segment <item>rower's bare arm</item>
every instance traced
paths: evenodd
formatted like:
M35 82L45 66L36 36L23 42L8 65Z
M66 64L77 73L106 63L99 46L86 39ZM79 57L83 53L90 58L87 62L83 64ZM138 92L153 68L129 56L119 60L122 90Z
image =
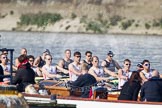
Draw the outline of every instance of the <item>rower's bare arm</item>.
M60 66L57 65L56 68L60 71L66 74L70 73L69 72L69 71L65 69L60 67Z
M16 71L18 68L19 62L17 57L15 60L15 64L12 65L13 70Z
M118 77L118 75L116 73L109 70L105 67L103 67L105 73L109 74L109 75L114 77Z
M62 68L63 68L64 62L65 61L61 60L58 62L58 66Z
M38 65L40 61L40 57L37 57L34 61L33 66L38 67Z
M142 80L144 82L148 81L148 80L141 71L140 73L139 73Z
M119 78L127 80L127 77L122 75L122 69L119 69L118 72L118 76Z
M42 68L42 73L48 77L51 78L56 78L61 77L61 75L55 74L50 74L43 66Z
M84 62L85 61L80 61L80 64L83 64Z
M4 75L10 75L10 72L6 71L4 71Z
M16 71L18 68L14 65L12 65L13 71Z
M64 63L63 59L62 61L61 59L56 67L58 71L58 72L62 72L66 74L70 73L69 72L69 71L63 68Z
M38 67L36 68L36 72L38 76L42 76L42 68Z
M69 67L69 71L77 75L77 76L81 75L81 72L74 69L74 68L72 64L68 64L70 65L67 67Z
M104 67L105 67L106 63L105 61L102 61L101 66Z
M15 67L18 67L19 63L18 58L16 58L15 61Z
M102 77L98 77L94 72L94 70L90 69L88 73L95 77L96 80L99 81L105 80L106 79Z
M160 78L162 78L162 74L160 74Z

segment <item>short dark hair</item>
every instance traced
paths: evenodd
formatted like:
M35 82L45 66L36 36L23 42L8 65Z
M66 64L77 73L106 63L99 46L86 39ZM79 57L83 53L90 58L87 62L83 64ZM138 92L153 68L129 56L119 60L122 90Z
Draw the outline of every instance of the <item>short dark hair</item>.
M8 52L7 48L2 48L1 51L3 54L5 51Z
M124 63L127 62L131 63L131 60L127 59L126 60L125 58Z
M92 54L92 52L90 51L86 51L85 54L86 56L88 53Z
M34 60L35 59L33 55L29 55L27 56L28 60L31 58Z
M20 55L18 58L18 60L21 64L24 60L26 60L29 58L27 56L23 54L24 55Z
M145 60L147 59L143 60L142 65L146 62L150 63L149 60Z
M74 52L74 56L79 55L81 56L81 53L79 51L75 51L77 52Z
M137 67L142 68L143 68L142 63L138 63L137 66Z
M129 80L128 81L131 85L133 81L137 81L141 83L142 81L142 80L140 76L139 72L135 71L133 71L131 75Z

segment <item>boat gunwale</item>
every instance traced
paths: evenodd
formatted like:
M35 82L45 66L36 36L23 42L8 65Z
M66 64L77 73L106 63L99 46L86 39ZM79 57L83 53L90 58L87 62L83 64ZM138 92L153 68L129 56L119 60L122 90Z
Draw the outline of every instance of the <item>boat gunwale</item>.
M143 104L158 105L162 105L162 102L148 102L136 101L122 100L112 100L102 99L98 99L84 98L72 96L65 97L61 96L57 96L57 99L70 100L87 101L102 102L107 102L116 103L120 103L135 104ZM43 95L35 94L31 94L21 93L25 96L23 97L32 97L45 98L49 98L50 100L50 95Z

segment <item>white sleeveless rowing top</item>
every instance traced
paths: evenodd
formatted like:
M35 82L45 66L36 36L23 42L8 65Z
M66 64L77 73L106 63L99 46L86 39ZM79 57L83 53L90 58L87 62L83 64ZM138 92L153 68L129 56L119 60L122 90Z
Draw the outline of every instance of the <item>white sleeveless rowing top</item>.
M55 66L51 66L49 67L45 65L44 66L46 71L50 73L51 74L56 74L57 72L56 67ZM49 78L44 74L43 73L43 78L46 79L51 79Z
M121 78L119 78L118 81L119 81L118 84L118 89L122 89L122 87L125 83L125 82L129 81ZM127 77L130 78L130 77L132 73L133 72L126 72L122 70L122 75Z
M5 66L1 64L0 63L1 67L2 65L3 71L10 72L11 71L10 64L8 64Z
M97 76L98 77L104 77L104 71L102 67L100 67L97 69L96 70L92 69Z
M140 71L143 73L146 78L146 79L150 79L152 76L152 72L154 71L150 70L150 72L145 72L144 70Z
M70 81L74 81L79 77L77 75L70 71L72 70L69 70L69 71ZM82 71L81 70L80 64L78 67L76 64L72 64L73 68L78 71Z

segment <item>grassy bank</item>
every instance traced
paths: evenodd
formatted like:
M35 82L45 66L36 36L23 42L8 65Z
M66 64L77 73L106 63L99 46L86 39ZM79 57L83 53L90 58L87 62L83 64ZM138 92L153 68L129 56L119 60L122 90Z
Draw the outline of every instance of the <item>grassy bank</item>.
M83 1L79 0L37 0L21 1L17 2L16 0L2 0L0 6L0 30L19 31L42 31L47 32L45 31L52 32L70 32L93 33L109 33L142 34L155 34L162 35L162 13L161 15L162 7L162 1L160 0L149 1L147 0L87 0Z

